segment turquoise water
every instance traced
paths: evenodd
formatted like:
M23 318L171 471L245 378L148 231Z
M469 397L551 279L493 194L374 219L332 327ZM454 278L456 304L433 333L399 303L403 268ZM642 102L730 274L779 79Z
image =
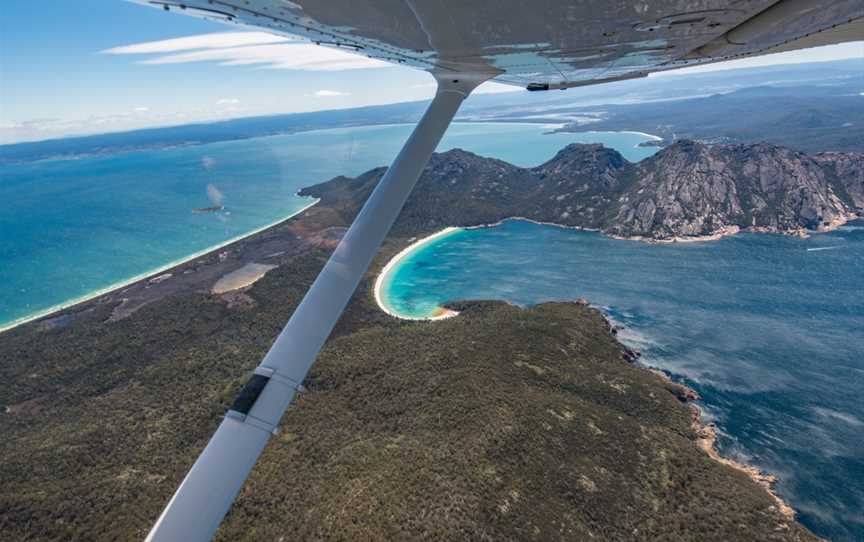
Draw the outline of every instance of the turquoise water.
M656 246L608 239L595 234L511 221L497 228L463 231L438 240L407 258L385 283L385 297L398 313L425 317L444 301L461 298L495 298L528 305L544 300L586 297L628 327L621 337L641 347L649 363L663 367L696 387L722 430L720 443L723 450L780 475L779 490L799 509L803 521L820 534L839 540L864 540L864 403L859 395L864 381L864 282L864 224L804 240L768 235L742 235L712 243ZM340 129L72 160L46 161L0 166L0 327L174 262L287 217L311 202L295 195L298 189L341 174L354 175L391 161L412 127L402 125ZM635 147L647 137L629 133L544 134L550 127L533 124L455 124L438 150L458 147L525 166L540 164L569 142L601 142L622 152L632 162L648 156L657 149ZM220 213L196 214L191 210L221 202L226 208Z
M341 175L354 175L391 162L411 130L411 125L392 125L324 130L287 135L69 160L52 160L0 166L0 328L186 258L192 255L286 218L311 202L295 195L299 189ZM532 166L552 157L561 147L572 142L601 142L620 151L633 162L652 154L656 149L635 147L647 137L630 133L545 134L551 127L537 124L465 124L453 124L438 150L460 147L484 155L506 158L519 165ZM192 213L193 209L222 203L225 211L216 213Z
M834 232L805 239L763 234L744 234L714 242L654 245L609 239L599 234L508 220L498 227L458 231L413 251L391 270L383 285L384 300L396 313L416 317L428 316L444 301L463 299L502 299L525 306L548 300L568 300L585 297L627 328L619 336L642 350L644 361L673 373L698 390L709 415L719 423L721 451L759 466L779 477L778 491L799 511L801 520L818 534L842 541L864 540L864 242L864 222L853 223Z

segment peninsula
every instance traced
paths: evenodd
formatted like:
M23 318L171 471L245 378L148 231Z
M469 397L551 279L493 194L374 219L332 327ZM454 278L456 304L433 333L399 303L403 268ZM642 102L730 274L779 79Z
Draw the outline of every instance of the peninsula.
M659 152L660 157L633 166L602 146L570 146L539 168L525 169L457 150L435 156L306 381L307 390L288 412L217 536L218 540L305 539L425 539L662 540L816 540L767 490L742 471L712 458L705 431L693 423L689 391L632 363L635 354L619 342L605 316L585 303L547 303L526 310L499 302L458 302L449 306L460 316L433 322L404 322L377 309L373 283L387 262L413 242L445 227L489 224L513 215L631 236L704 235L743 216L754 227L824 229L854 212L854 183L842 184L861 163L853 156L813 158L771 147L715 149L677 143ZM341 177L303 191L321 201L294 218L161 273L163 281L144 280L0 334L0 406L0 480L0 524L11 539L66 540L142 539L248 376L288 318L384 170L380 167L352 180ZM759 213L706 212L699 220L683 212L672 222L664 219L675 206L647 188L663 186L668 172L708 161L719 171L720 158L734 152L766 165L783 156L798 161L797 182L812 182L813 194L792 185L792 175L765 187L748 177L747 203L773 194ZM808 202L789 215L777 204L795 196ZM649 199L663 212L627 214ZM727 175L730 190L746 182ZM650 184L637 174L654 174Z

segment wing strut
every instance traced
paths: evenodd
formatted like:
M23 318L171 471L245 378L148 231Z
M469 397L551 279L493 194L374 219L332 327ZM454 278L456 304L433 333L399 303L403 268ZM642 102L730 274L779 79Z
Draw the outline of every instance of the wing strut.
M164 542L210 541L317 356L411 192L425 166L462 102L477 85L494 74L437 74L438 90L427 110L391 166L378 184L329 260L256 370L154 525L146 540Z

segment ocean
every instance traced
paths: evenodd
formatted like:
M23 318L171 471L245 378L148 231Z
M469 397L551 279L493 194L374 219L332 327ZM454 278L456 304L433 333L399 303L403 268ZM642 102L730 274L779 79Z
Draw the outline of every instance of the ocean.
M626 327L620 338L643 350L645 362L663 368L700 391L707 414L719 423L721 451L779 475L779 491L800 513L801 520L819 534L837 540L864 540L864 405L859 394L864 380L864 224L858 223L806 240L773 235L747 234L708 243L657 245L614 240L595 234L510 220L495 228L459 231L421 248L395 267L385 283L385 298L394 311L407 316L426 316L447 300L470 298L504 299L524 306L546 300L585 297ZM313 202L295 195L300 188L341 175L354 175L391 162L412 126L392 125L321 130L277 136L74 159L49 160L0 166L0 329L176 263L286 218ZM459 147L526 167L540 164L569 142L599 142L616 149L634 162L658 150L636 146L648 136L624 132L548 134L552 126L536 124L456 123L450 129L438 150ZM192 212L198 208L224 206L216 212Z
M387 125L309 131L293 134L116 154L0 165L0 331L7 327L152 273L287 218L313 202L295 195L299 189L342 175L355 175L391 162L412 129L411 125ZM626 132L547 134L556 126L519 123L455 123L448 131L438 150L460 147L483 155L499 157L524 166L538 165L570 142L601 142L620 151L633 162L654 153L656 149L635 146L650 137ZM197 209L225 206L217 212L193 212Z
M851 222L838 230L804 239L772 234L742 234L712 242L661 244L616 240L594 233L512 220L491 228L459 230L420 246L394 265L383 281L382 297L391 312L410 317L428 317L445 301L465 299L496 299L527 306L546 301L585 298L625 327L618 337L643 351L643 363L661 368L699 391L707 416L718 424L720 452L755 465L778 477L777 491L799 512L799 519L816 533L836 541L864 541L864 247L864 221Z

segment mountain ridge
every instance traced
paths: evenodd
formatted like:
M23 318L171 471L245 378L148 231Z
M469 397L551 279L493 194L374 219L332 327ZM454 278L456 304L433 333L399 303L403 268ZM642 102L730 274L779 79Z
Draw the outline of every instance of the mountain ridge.
M620 173L633 167L607 148L589 145L567 149L550 163L527 169L457 150L435 156L304 383L305 389L285 417L218 534L216 540L309 539L461 539L746 540L818 540L803 526L782 513L773 497L744 473L705 454L711 435L695 423L685 389L633 364L634 352L616 340L614 327L599 311L583 303L545 303L525 310L502 302L458 302L459 317L437 322L405 322L387 316L374 305L372 278L412 238L467 219L476 224L515 214L532 197L556 198L571 192L590 203L611 192L632 190L638 178ZM354 179L342 177L306 190L323 198L302 214L169 270L166 281L148 278L0 335L0 378L11 384L0 389L0 480L0 524L13 540L141 540L206 443L252 370L299 303L385 169L376 168ZM216 294L212 286L223 277L255 261L276 265L262 279L240 290ZM858 162L826 157L844 175ZM548 208L546 199L531 209Z
M474 226L516 216L544 222L599 231L615 237L659 241L708 239L743 231L753 231L805 235L810 231L828 231L864 213L864 153L823 153L812 155L767 143L745 144L709 144L682 140L637 163L628 162L618 152L598 144L570 144L559 151L553 158L533 168L525 168L457 149L433 155L394 227L408 234L438 226ZM341 177L301 190L301 195L318 197L353 214L386 170L378 167L355 178Z

